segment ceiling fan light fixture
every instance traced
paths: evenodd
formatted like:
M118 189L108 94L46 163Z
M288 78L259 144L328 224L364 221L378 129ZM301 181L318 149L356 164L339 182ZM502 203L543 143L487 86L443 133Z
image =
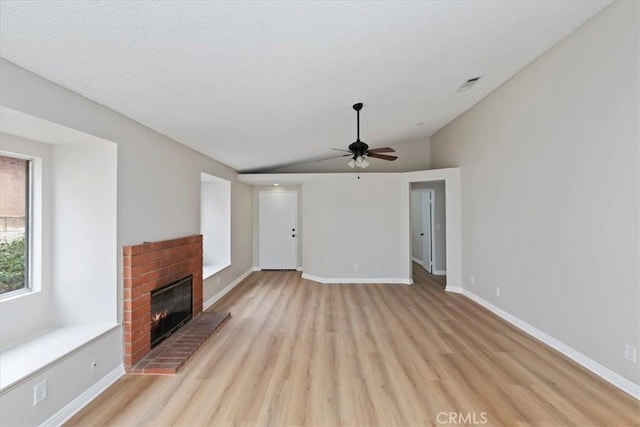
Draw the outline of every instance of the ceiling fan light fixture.
M368 144L360 140L360 128L359 113L363 106L362 102L353 105L353 109L356 111L357 139L349 145L347 150L334 148L333 150L344 152L349 154L344 154L319 160L327 160L342 157L351 157L347 164L352 169L357 168L364 169L371 165L367 158L368 157L390 161L396 160L398 156L391 156L383 153L394 153L395 149L388 147L375 148L370 150Z
M370 164L365 158L365 157L361 155L357 157L356 158L354 163L356 167L363 169L367 168Z

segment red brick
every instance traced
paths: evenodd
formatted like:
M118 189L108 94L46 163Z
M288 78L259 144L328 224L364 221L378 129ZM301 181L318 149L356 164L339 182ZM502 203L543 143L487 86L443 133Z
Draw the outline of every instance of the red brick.
M155 259L153 253L149 254L141 254L134 256L131 257L131 266L132 268L152 261Z
M139 307L135 307L133 311L131 313L132 319L142 318L146 318L149 323L151 319L151 309L150 304L148 305L140 305Z
M124 302L123 306L125 353L125 364L129 367L150 351L150 292L186 276L190 274L194 276L193 280L194 316L202 311L202 235L194 235L181 238L124 247L123 252L123 292Z
M185 273L185 274L189 272L188 263L187 261L183 261L169 266L168 269L168 274L181 273Z
M131 246L125 246L123 249L123 255L130 256L137 255L141 253L142 253L142 249L140 245L135 245Z
M149 337L141 337L132 344L130 344L128 348L131 354L135 356L141 354L146 355L149 351L151 347L150 346Z
M167 375L176 373L179 367L170 367L158 365L154 365L151 367L148 366L143 369L143 373L146 374L156 374L158 375L167 374Z
M150 339L150 334L147 328L141 328L137 330L130 333L126 333L124 334L125 342L131 343L132 342L137 341L143 338L147 340L148 342Z

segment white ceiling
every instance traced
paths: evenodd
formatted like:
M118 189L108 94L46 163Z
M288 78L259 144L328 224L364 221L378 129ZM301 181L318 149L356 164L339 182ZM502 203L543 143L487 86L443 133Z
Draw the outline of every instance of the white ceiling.
M428 137L478 101L611 2L607 1L545 1L213 2L133 1L0 1L0 56L138 121L240 171L258 170L329 155L332 147L344 148L355 139L355 113L350 107L357 102L365 103L361 115L361 138L373 148ZM468 78L483 75L478 84L468 92L456 93L456 89Z

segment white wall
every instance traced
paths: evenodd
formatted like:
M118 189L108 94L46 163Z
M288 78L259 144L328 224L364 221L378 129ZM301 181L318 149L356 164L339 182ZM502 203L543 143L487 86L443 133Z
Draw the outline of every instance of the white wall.
M80 393L100 384L100 380L104 378L114 378L122 368L114 367L112 362L122 357L122 335L119 330L115 330L86 345L81 350L55 362L45 370L33 376L27 378L24 382L2 394L0 398L0 417L2 426L39 426L50 414L54 414L76 399ZM34 385L46 379L48 383L48 398L36 406L32 406ZM93 362L99 362L96 367L92 368Z
M52 281L54 317L52 325L74 325L86 323L116 323L117 289L114 285L118 277L116 236L117 162L117 144L105 142L89 142L82 144L58 144L52 146L52 163L51 184L53 189L52 200Z
M121 247L127 245L168 239L200 233L200 173L203 172L230 180L232 184L232 265L204 283L204 296L205 300L251 268L251 187L237 181L237 172L94 102L43 79L2 59L0 63L0 105L51 122L114 142L118 144L117 207L117 264L121 265ZM56 371L46 370L41 374L49 377L50 401L56 404L32 406L32 385L24 383L0 395L2 424L19 414L28 413L34 423L42 422L52 415L72 396L78 396L99 379L94 376L87 382L86 377L70 375L59 377L56 372L74 371L74 357L99 357L100 340L93 345L81 348L71 357L61 361L56 366ZM119 344L112 352L103 353L101 365L105 372L110 372L122 364L122 352ZM119 271L117 283L112 284L117 293L118 319L121 319L122 286ZM58 400L57 389L66 398Z
M630 381L640 384L639 366L624 360L625 343L640 348L639 199L639 24L639 3L617 1L548 51L491 94L431 138L431 160L434 167L460 166L462 170L463 260L464 287L503 310L535 327ZM501 287L501 297L496 296L495 287Z
M240 174L239 180L257 186L278 182L284 185L302 185L302 227L303 277L327 283L339 282L354 283L384 282L391 283L411 283L410 187L413 183L429 181L444 181L446 190L447 258L448 287L458 288L461 282L460 215L460 171L456 168L400 173L360 174L356 173L336 174Z
M324 193L324 188L321 180L309 180L302 184L301 206L302 218L301 228L304 238L301 243L302 251L302 260L303 272L308 275L312 275L318 277L322 277L325 273L326 258L325 245L326 247L325 237L329 231L325 229L323 218L325 214Z
M373 281L377 279L409 279L404 275L401 246L403 242L398 231L401 226L401 193L400 189L402 181L398 174L328 174L322 178L322 193L317 195L323 199L323 209L319 212L306 212L312 216L305 216L304 221L308 227L316 227L319 222L324 230L325 260L323 277L336 279L343 278L358 278Z

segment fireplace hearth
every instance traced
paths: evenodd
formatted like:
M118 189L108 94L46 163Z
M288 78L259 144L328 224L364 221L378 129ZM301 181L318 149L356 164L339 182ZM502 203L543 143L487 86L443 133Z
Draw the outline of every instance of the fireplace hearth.
M192 318L192 282L193 276L191 275L151 292L151 349L171 335L174 331L181 327Z

